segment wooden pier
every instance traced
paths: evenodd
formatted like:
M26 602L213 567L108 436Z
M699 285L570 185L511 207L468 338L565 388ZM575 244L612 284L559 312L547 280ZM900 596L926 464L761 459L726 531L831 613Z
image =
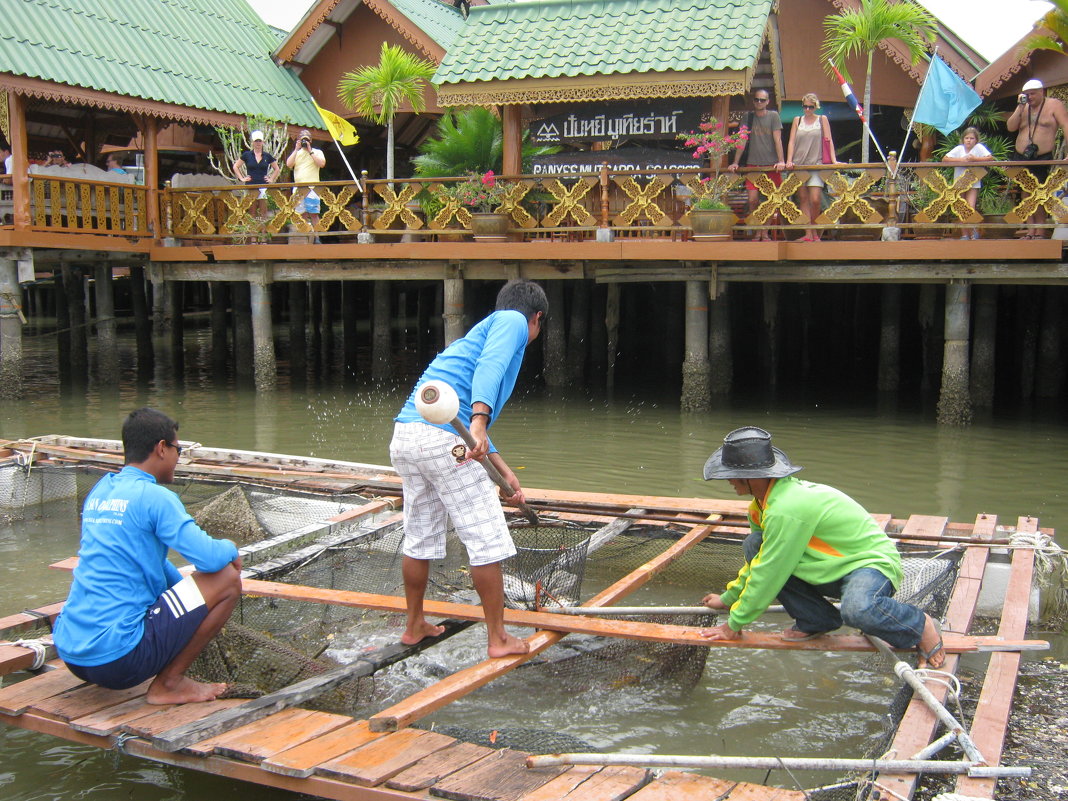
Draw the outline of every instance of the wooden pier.
M526 767L526 753L484 747L411 725L517 667L573 632L719 647L872 650L863 636L837 635L791 644L764 633L747 631L738 643L705 642L691 627L570 616L541 611L506 610L509 624L533 627L530 655L483 660L363 719L303 708L301 704L337 677L323 675L253 700L230 699L182 706L149 706L144 699L145 685L119 692L84 684L54 659L36 675L0 688L0 722L81 743L231 778L340 800L421 798L597 801L628 798L637 801L696 798L775 801L805 798L804 792L674 771L658 775L642 767ZM899 541L963 548L964 554L945 617L946 671L955 672L960 653L994 650L971 728L973 738L989 765L999 765L1021 651L1047 645L1025 638L1034 556L1032 549L1012 547L1010 576L997 636L968 635L990 552L1005 547L1007 534L1039 531L1035 518L1023 518L1008 526L989 515L979 515L973 524L950 523L944 516L875 517ZM659 554L584 602L591 607L615 605L711 535L742 537L746 531L744 502L528 490L531 506L567 517L618 527L636 519L673 534ZM386 467L197 447L184 451L177 475L350 492L362 487L381 496L364 515L395 515L390 490L400 493L396 477ZM46 437L7 445L0 453L0 468L7 464L81 464L117 470L122 454L116 441ZM245 594L386 610L403 609L403 598L246 579ZM914 698L898 727L891 754L897 759L909 759L934 739L938 721L928 707ZM62 604L0 619L0 635L11 640L59 614ZM482 620L480 606L428 601L427 613L448 620ZM0 648L0 675L26 669L33 656L27 649L5 645ZM994 798L993 779L958 777L955 792L979 798ZM903 798L912 797L915 775L882 775L876 783ZM946 685L932 682L931 691L944 698ZM73 559L55 565L70 570Z

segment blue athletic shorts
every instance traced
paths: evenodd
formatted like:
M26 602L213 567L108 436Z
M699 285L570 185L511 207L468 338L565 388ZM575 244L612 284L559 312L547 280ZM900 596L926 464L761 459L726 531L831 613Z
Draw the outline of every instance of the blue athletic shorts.
M159 596L145 614L143 638L130 652L109 663L96 666L80 666L67 663L69 671L82 680L110 689L120 690L135 686L156 675L177 656L190 640L207 615L209 610L194 580L187 576Z
M321 206L320 199L312 190L304 200L304 212L310 214L319 214Z

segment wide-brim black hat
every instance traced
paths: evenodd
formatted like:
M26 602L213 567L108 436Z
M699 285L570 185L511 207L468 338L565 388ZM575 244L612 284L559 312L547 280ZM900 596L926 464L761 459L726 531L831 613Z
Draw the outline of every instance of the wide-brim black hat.
M724 439L724 445L713 453L705 463L703 474L705 480L720 479L780 478L801 471L802 466L793 464L785 453L771 445L771 435L759 427L743 427L730 432Z

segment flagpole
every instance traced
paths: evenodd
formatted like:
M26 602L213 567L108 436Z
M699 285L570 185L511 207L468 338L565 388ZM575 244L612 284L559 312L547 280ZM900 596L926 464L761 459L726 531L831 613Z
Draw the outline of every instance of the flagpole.
M855 95L853 95L852 88L848 86L831 59L827 59L840 83L844 95L848 87L849 94L853 96L857 106L853 109L858 115L862 123L862 129L874 144L885 167L889 170L889 165L886 156L881 147L871 128L869 118L867 115L868 110L864 108L860 102L855 100Z
M926 88L927 80L930 74L931 68L930 66L937 54L938 46L936 45L929 61L929 67L914 104L914 115L915 109L919 107L920 101ZM905 135L898 158L897 165L892 174L896 179L896 174L902 162L905 148L910 134L912 133L912 122L911 119L906 127Z
M340 144L337 139L332 136L331 137L355 184L358 191L363 192L363 189L344 153Z

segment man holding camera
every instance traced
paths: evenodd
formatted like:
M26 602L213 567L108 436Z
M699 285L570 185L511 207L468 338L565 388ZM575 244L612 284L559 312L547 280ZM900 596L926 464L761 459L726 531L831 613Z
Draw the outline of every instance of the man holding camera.
M1068 111L1060 100L1046 97L1044 86L1040 80L1031 79L1024 84L1018 99L1018 105L1006 122L1007 129L1011 132L1017 132L1015 159L1021 161L1048 161L1053 159L1053 150L1058 130L1062 131L1068 141ZM1040 206L1028 219L1029 226L1023 237L1027 239L1048 238L1044 226L1047 221L1047 212ZM1051 166L1045 164L1032 166L1028 168L1037 181L1046 182Z
M322 151L312 146L311 135L309 129L302 129L299 134L293 151L287 159L286 165L292 169L294 183L318 183L320 170L325 164L325 157ZM313 187L305 188L294 188L294 193L301 193L303 197L303 217L315 228L319 223L320 199Z

